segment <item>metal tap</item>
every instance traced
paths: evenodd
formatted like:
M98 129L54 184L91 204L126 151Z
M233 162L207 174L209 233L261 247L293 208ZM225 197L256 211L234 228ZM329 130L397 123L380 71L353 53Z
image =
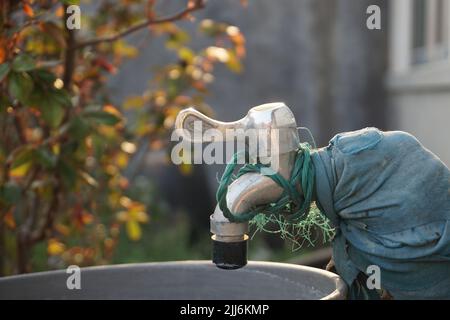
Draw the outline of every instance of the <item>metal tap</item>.
M222 141L230 139L227 130L243 129L244 133L252 129L262 132L266 139L258 140L258 147L246 145L249 150L257 151L258 155L250 158L270 165L274 172L280 173L284 178L289 179L294 163L299 142L297 127L293 112L283 103L278 102L260 105L250 109L245 117L237 121L231 122L223 122L212 119L192 108L184 109L178 114L175 125L175 129L184 129L183 139L196 143L200 142L197 137L201 136L205 130L214 129L221 133ZM210 230L212 234L213 246L213 261L219 268L230 269L235 269L245 266L247 261L248 222L242 223L231 222L223 215L222 211L217 204L214 212L210 217ZM266 175L258 173L248 173L233 181L228 188L227 201L228 207L232 213L238 215L255 207L277 201L283 192L282 188ZM203 132L195 132L195 121L201 121Z

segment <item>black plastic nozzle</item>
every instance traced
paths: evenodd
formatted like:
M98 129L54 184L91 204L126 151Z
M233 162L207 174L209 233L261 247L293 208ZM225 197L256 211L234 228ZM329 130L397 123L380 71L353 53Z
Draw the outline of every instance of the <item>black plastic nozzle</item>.
M243 267L247 264L247 239L245 240L234 242L224 242L215 240L213 236L213 261L216 265L218 267L222 269L237 269Z

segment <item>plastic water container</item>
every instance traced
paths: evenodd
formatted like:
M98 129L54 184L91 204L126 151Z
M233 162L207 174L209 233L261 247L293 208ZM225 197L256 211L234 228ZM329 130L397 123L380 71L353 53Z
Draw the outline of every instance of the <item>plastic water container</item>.
M81 289L68 289L67 280L72 275L63 270L35 273L0 278L0 299L138 299L211 300L217 299L226 300L253 299L259 300L294 299L302 300L307 299L344 299L346 294L346 287L342 279L336 274L315 268L290 264L266 262L249 262L245 267L235 270L221 270L209 261L182 261L178 262L145 263L81 268L80 277Z

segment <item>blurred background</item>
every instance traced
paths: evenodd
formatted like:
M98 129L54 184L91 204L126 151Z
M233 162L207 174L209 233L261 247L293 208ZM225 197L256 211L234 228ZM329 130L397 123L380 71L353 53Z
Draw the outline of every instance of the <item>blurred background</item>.
M307 0L111 1L11 1L3 7L3 22L21 26L35 20L42 19L36 26L27 27L13 45L15 49L7 46L14 32L7 28L2 29L2 41L6 48L2 62L11 66L2 78L4 94L9 97L2 110L4 127L18 120L24 127L10 137L2 136L2 160L5 166L13 153L13 170L0 189L2 217L1 258L3 274L60 268L71 263L83 265L210 258L209 217L215 206L215 194L224 165L173 165L170 161L170 135L177 112L191 104L216 119L230 121L240 119L251 107L268 102L283 101L292 109L299 125L310 129L318 146L325 146L336 133L372 126L385 130L405 130L413 135L450 166L450 55L450 2L446 0ZM286 261L324 267L330 255L329 245L320 241L293 253L289 244L272 235L257 234L249 244L249 259L254 260ZM57 90L63 90L69 101L61 116L45 116L47 110L29 97L21 99L22 90L14 90L14 78L27 73L36 82L37 70L47 69ZM69 138L59 138L61 127L82 120L93 130L80 133L77 143L84 146L82 154L77 148L73 159L66 160L54 149L69 145ZM61 20L67 7L74 2L81 7L81 29L74 32L44 16L49 14ZM26 155L24 150L14 151L18 144L44 147L55 162L48 167L34 159L41 159L38 154ZM142 21L155 21L166 17L176 17L164 23L154 23L116 38L89 43L90 39L107 37ZM380 9L380 29L369 30L366 23L371 14L366 11L373 4ZM61 162L73 164L73 186L65 182ZM23 54L33 58L34 67L23 68L29 58L13 63ZM31 208L38 206L46 212L33 214ZM303 130L300 135L306 142L311 140ZM48 213L54 211L56 216L48 222ZM42 136L33 138L39 128Z

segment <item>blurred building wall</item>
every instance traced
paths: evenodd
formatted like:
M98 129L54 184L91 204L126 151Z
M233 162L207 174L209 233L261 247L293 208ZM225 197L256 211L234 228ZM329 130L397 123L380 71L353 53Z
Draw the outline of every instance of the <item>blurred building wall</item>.
M449 53L450 33L449 19L450 15L449 0L432 0L424 2L409 0L399 0L390 2L389 47L390 63L386 81L389 91L388 124L389 128L407 131L414 135L429 149L440 157L443 162L450 166L450 59Z

